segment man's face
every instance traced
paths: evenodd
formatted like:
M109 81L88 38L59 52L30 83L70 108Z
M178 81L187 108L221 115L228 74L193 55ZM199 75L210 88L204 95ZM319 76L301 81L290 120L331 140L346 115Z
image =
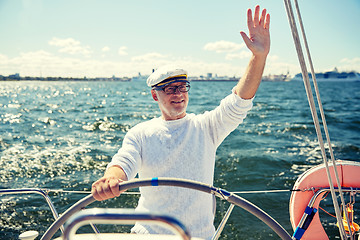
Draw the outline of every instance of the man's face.
M151 90L152 96L154 100L158 102L160 110L161 110L163 118L166 120L176 120L185 117L186 113L186 109L189 101L188 92L180 92L178 88L174 93L168 94L164 92L166 91L160 90ZM165 87L166 88L171 88L180 86L184 86L188 83L180 82L176 82L178 83L172 83Z

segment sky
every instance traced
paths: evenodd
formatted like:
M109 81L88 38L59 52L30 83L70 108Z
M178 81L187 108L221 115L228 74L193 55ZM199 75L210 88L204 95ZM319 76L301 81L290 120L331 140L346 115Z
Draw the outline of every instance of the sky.
M175 0L50 0L0 0L0 75L6 76L17 72L22 76L59 77L132 77L140 74L145 75L162 65L172 63L183 65L188 71L190 76L197 76L212 73L221 76L241 76L245 70L251 55L238 32L243 31L247 32L246 13L248 8L253 9L258 4L270 13L271 48L264 74L297 74L300 69L283 1L279 0ZM360 28L357 23L360 13L360 0L298 0L314 66L317 72L332 70L336 67L340 71L360 71Z

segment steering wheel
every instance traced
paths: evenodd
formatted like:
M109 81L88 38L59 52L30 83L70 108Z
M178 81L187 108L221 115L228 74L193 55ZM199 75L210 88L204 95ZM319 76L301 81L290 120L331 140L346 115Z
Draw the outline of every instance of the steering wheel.
M121 191L140 187L155 186L170 186L187 188L211 194L223 199L230 203L242 208L255 216L267 225L282 239L290 240L291 238L289 234L280 224L264 211L252 203L243 198L225 190L203 183L190 180L174 178L153 178L149 179L138 179L119 183L119 187ZM47 230L40 240L50 240L53 236L68 219L70 216L84 208L88 205L96 201L92 195L92 193L77 202L63 213Z

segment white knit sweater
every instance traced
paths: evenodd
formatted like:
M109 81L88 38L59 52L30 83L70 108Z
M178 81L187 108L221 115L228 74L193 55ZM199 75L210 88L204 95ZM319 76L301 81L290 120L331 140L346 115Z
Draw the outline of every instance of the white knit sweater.
M182 119L171 121L166 121L161 118L157 118L138 124L127 133L123 141L121 148L108 166L118 165L124 170L129 180L135 177L138 172L139 178L166 177L184 178L213 185L215 158L217 148L225 138L241 123L252 106L252 99L244 100L233 93L221 101L220 105L212 111L200 115L188 114ZM180 220L189 230L192 236L210 240L215 230L213 223L215 207L215 201L212 195L188 189L162 186L158 187L144 187L140 189L141 195L136 211L164 213ZM138 233L169 233L161 227L137 223L131 231Z

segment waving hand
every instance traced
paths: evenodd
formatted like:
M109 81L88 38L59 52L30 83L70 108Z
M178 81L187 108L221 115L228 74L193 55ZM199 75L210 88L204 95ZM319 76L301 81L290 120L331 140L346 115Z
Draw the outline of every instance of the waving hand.
M270 15L266 13L266 9L263 9L260 17L260 7L259 5L255 7L254 17L252 17L252 13L251 9L248 9L247 14L247 21L249 32L249 37L245 32L241 31L240 33L244 41L247 46L255 56L261 56L265 55L265 56L269 53L270 47L270 36L269 31L270 19Z

